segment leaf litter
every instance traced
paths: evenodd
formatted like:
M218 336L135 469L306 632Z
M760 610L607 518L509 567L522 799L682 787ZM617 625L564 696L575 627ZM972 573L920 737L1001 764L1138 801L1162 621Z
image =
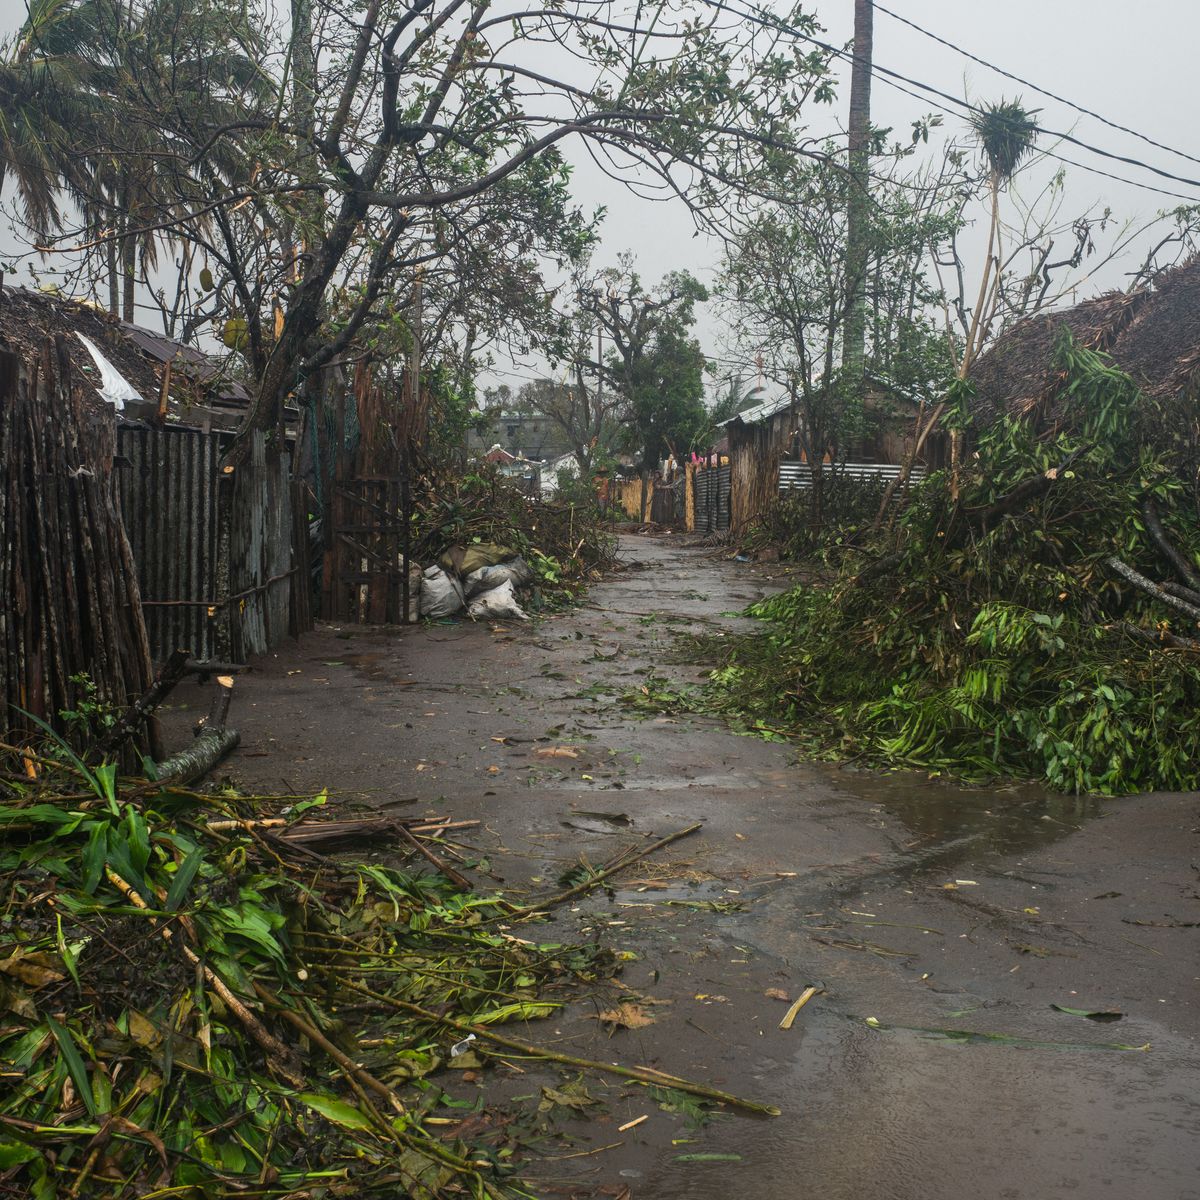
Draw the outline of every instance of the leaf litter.
M600 946L539 942L507 932L513 923L539 918L557 897L518 909L501 895L464 890L446 875L417 875L345 854L331 859L272 823L262 797L198 793L142 781L103 779L68 769L66 776L9 784L0 818L0 1109L0 1163L6 1186L39 1199L162 1195L229 1197L435 1196L449 1193L495 1199L522 1195L509 1119L447 1122L441 1112L482 1108L483 1100L455 1101L436 1081L447 1067L476 1072L505 1050L542 1062L619 1076L682 1100L684 1112L719 1103L773 1115L778 1111L650 1068L581 1059L497 1032L496 1025L548 1017L583 986L608 978L618 969L616 956ZM536 1101L577 1112L591 1104L581 1081L543 1089ZM579 890L643 856L639 850L584 881ZM640 1006L622 1006L625 1027L640 1020Z

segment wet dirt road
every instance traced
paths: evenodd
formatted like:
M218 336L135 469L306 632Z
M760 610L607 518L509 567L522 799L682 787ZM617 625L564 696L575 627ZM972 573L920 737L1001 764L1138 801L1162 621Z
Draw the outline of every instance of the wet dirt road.
M623 553L635 565L596 587L581 608L524 626L438 625L401 631L325 628L261 663L239 682L234 718L244 742L226 769L243 786L296 793L326 786L367 801L485 822L468 836L509 889L543 892L582 854L599 863L630 843L704 820L704 829L628 872L617 889L561 911L535 937L562 940L598 935L636 956L621 976L654 1023L606 1035L589 1003L514 1032L581 1056L643 1063L779 1106L777 1119L721 1116L699 1130L617 1079L587 1081L602 1105L560 1125L569 1136L533 1169L543 1195L723 1199L733 1191L770 1200L812 1193L826 1200L1041 1200L1046 1197L1200 1199L1200 802L1191 794L1090 802L1021 788L965 790L929 780L798 763L789 747L736 736L708 718L640 717L620 700L655 677L695 684L701 667L668 662L675 631L734 627L730 611L786 583L779 568L723 562L669 539L625 538ZM188 684L167 720L177 739L207 702L202 688ZM530 1077L498 1068L483 1077L488 1096L536 1092ZM787 1004L810 982L824 985L787 1032L777 1028ZM1123 1013L1108 1024L1056 1011L1050 1005ZM695 1153L740 1156L720 1162L685 1161ZM623 1134L617 1127L646 1113L649 1119Z

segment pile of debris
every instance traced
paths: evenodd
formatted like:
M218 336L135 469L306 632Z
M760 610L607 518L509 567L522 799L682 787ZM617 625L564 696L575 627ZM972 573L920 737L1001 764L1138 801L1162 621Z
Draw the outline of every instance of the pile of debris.
M512 618L522 620L529 618L516 599L515 589L533 582L534 573L526 561L509 547L492 543L477 543L467 547L455 546L442 555L437 565L429 566L420 575L420 616L433 619L453 616L464 609L473 620Z
M0 1188L5 1194L94 1198L138 1195L508 1197L528 1195L514 1174L519 1141L512 1119L468 1120L437 1079L447 1070L480 1073L504 1054L577 1071L595 1071L755 1112L776 1111L646 1067L585 1060L500 1033L496 1025L551 1016L582 985L598 986L615 971L615 957L600 947L539 942L535 924L550 907L576 897L692 829L631 849L565 892L521 907L494 893L476 890L446 862L449 821L319 820L323 796L270 813L282 798L203 794L90 769L78 762L38 781L0 783L0 890L6 897L0 940ZM377 845L389 831L439 868L431 877L326 849L350 841Z

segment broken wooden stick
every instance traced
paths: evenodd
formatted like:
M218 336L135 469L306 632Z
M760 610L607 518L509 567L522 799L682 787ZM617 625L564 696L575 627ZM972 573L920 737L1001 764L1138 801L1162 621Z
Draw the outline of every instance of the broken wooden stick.
M141 722L150 716L184 676L188 652L183 649L175 649L165 662L151 685L141 697L131 705L95 743L85 756L85 761L96 761L119 747L128 737L132 736Z
M642 848L635 847L629 852L620 856L613 865L597 873L578 885L555 895L522 907L512 909L508 916L515 918L542 912L593 889L612 875L672 843L699 830L703 825L702 820Z
M225 727L232 695L233 677L228 675L218 677L218 690L213 699L209 715L197 726L195 741L191 747L157 765L158 782L186 785L200 779L215 767L241 741L238 732Z
M398 824L394 827L403 840L423 856L443 875L462 891L472 891L473 887L469 880L433 852L402 824Z
M473 1024L433 1012L418 1005L376 992L343 978L342 983L349 989L381 1003L465 1033L472 1033L480 1038L534 1057L562 1063L576 1068L618 1075L650 1086L663 1086L762 1115L779 1116L781 1111L777 1107L749 1100L648 1067L623 1065L581 1058L496 1033L490 1027Z
M797 999L791 1006L778 1025L781 1030L790 1030L798 1013L821 989L819 985L808 985Z

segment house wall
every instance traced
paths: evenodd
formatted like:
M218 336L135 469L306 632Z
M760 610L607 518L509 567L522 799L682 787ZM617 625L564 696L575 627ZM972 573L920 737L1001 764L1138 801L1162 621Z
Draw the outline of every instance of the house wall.
M785 410L766 420L749 426L737 420L728 426L730 468L730 527L736 531L742 530L767 509L774 501L778 491L780 462L789 443L793 420L791 413Z

